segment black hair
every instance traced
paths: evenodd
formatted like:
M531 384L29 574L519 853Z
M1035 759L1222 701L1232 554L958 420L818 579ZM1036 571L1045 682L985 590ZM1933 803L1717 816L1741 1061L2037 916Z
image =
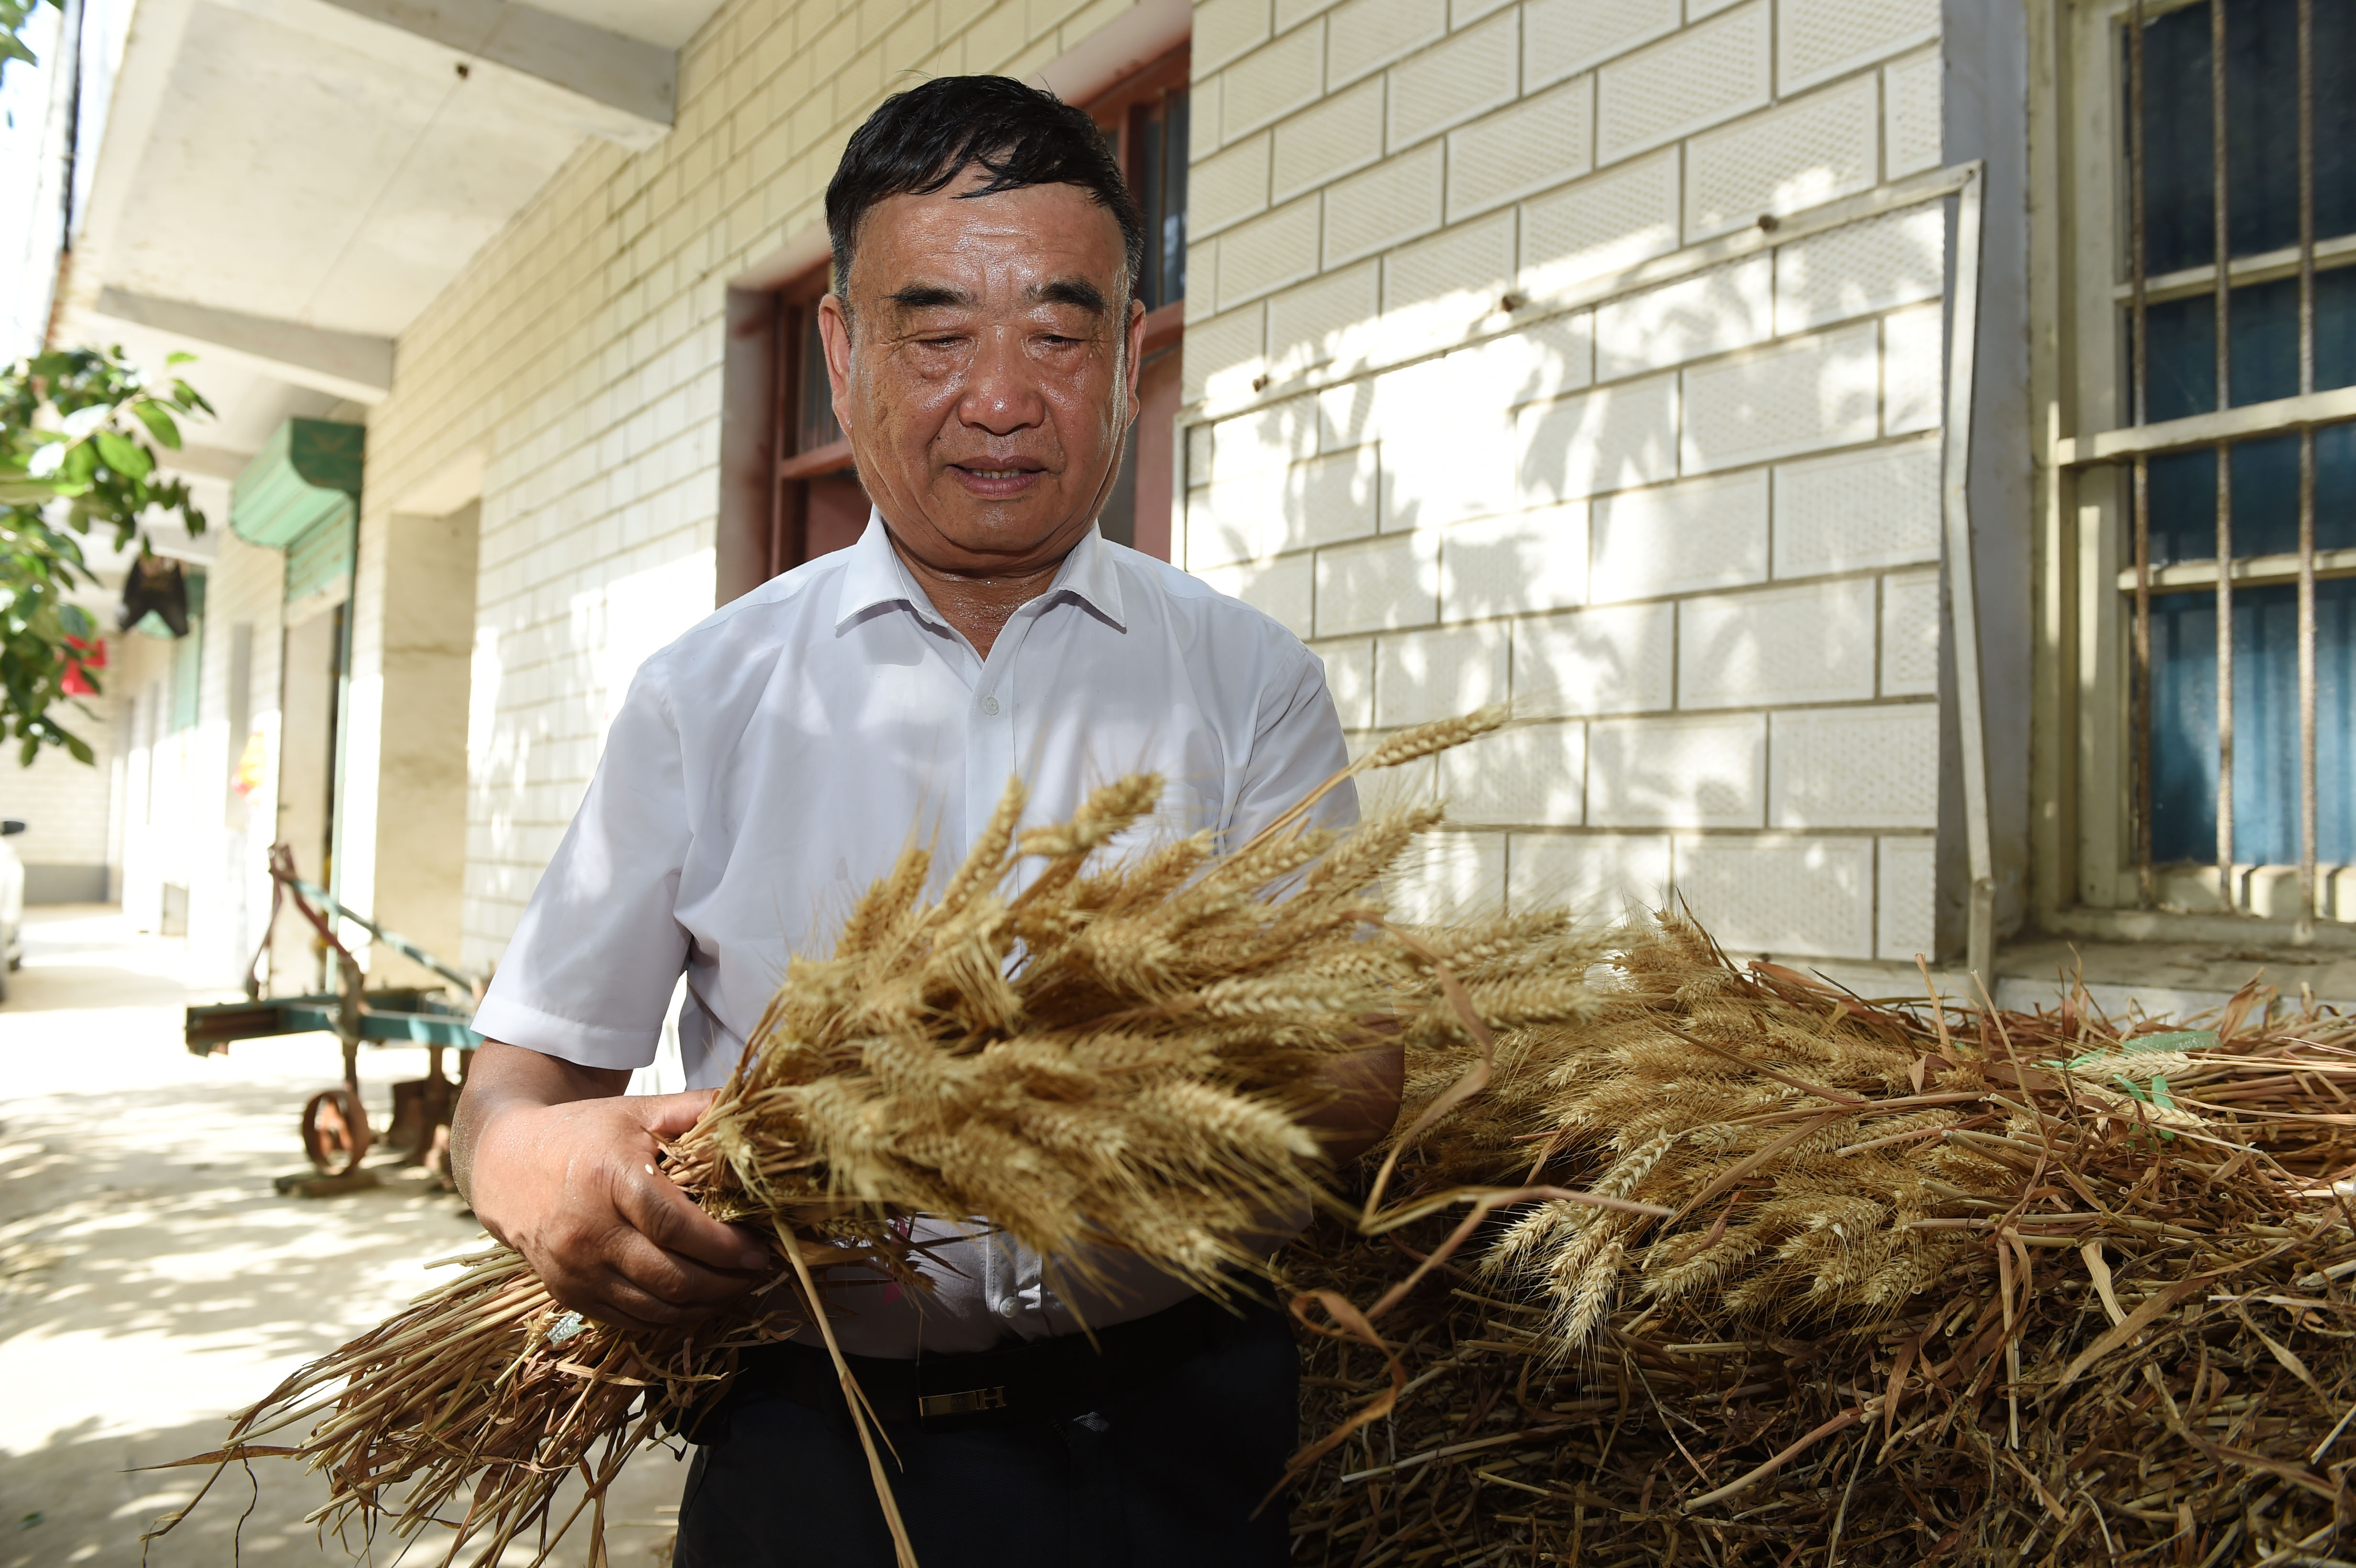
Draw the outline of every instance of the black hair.
M839 295L848 282L858 225L874 205L895 195L931 195L946 187L968 167L978 164L991 177L959 198L1052 183L1077 186L1116 219L1126 244L1126 293L1132 293L1143 269L1145 236L1142 218L1105 135L1085 111L1010 77L980 75L940 77L887 98L851 135L826 193L826 209L833 261L833 286Z

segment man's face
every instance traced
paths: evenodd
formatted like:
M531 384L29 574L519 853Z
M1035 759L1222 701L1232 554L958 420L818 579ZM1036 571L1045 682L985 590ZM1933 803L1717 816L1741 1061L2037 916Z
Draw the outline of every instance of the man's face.
M1036 570L1061 558L1092 524L1110 487L1123 439L1135 412L1134 390L1144 311L1127 298L1124 242L1116 219L1075 185L1041 185L960 200L955 194L987 182L980 168L969 168L940 193L887 197L862 221L844 301L828 295L819 310L836 413L851 443L861 479L905 550L939 571L982 577Z

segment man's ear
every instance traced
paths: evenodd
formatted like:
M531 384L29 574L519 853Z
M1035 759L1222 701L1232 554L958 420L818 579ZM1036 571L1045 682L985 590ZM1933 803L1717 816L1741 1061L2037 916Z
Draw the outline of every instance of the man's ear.
M1127 323L1124 385L1126 407L1123 426L1124 432L1133 424L1140 412L1138 387L1141 369L1142 347L1145 330L1146 308L1132 293L1129 304L1129 318Z
M849 307L839 295L831 292L822 296L818 304L819 325L830 382L830 399L837 422L847 432L851 426L846 410L851 362L851 320Z

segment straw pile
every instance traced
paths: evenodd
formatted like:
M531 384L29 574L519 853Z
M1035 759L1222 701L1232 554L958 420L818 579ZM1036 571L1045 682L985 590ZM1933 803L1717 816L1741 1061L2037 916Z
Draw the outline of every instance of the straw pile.
M1580 1185L1673 1209L1665 1221L1556 1203L1521 1203L1472 1224L1447 1211L1379 1236L1326 1223L1289 1257L1295 1281L1367 1306L1360 1334L1309 1310L1308 1426L1333 1428L1404 1398L1319 1456L1295 1497L1296 1562L1328 1564L1947 1563L2333 1563L2347 1472L2353 1467L2356 1239L2332 1185L2356 1157L2356 1027L2329 1013L2274 1013L2254 985L2204 1031L2114 1027L2079 996L2054 1013L1874 1005L1773 965L1738 974L1692 925L1665 917L1618 958L1622 987L1591 1024L1515 1031L1497 1043L1495 1084L1400 1160L1409 1194L1473 1183ZM1459 1082L1469 1047L1416 1051L1410 1103Z
M1429 807L1381 813L1341 837L1311 822L1315 802L1350 775L1424 758L1504 721L1490 710L1397 735L1244 846L1222 856L1207 834L1152 848L1108 866L1098 853L1154 809L1162 781L1135 776L1097 792L1070 823L1017 833L1025 795L1012 784L972 854L929 903L930 856L916 847L857 904L829 958L796 961L741 1063L697 1125L667 1152L666 1170L713 1216L751 1225L771 1240L786 1266L743 1312L715 1328L634 1336L561 1310L519 1256L503 1246L466 1260L466 1275L293 1378L237 1421L223 1449L185 1463L222 1464L265 1453L302 1457L331 1482L322 1523L412 1537L431 1522L455 1527L444 1561L490 1562L529 1531L553 1543L583 1514L601 1531L604 1491L627 1456L726 1383L744 1348L816 1323L833 1349L813 1269L867 1263L924 1288L894 1220L911 1214L978 1215L1082 1276L1092 1248L1133 1252L1210 1290L1255 1263L1245 1240L1258 1223L1319 1196L1325 1166L1303 1118L1322 1103L1329 1066L1398 1036L1430 1051L1489 1029L1569 1022L1594 1008L1585 973L1600 950L1561 913L1387 936L1376 881L1439 816ZM886 1464L837 1352L879 1495L897 1535Z
M2350 1339L2356 1241L2331 1185L2351 1167L2356 1029L2314 1012L2280 1017L2254 990L2204 1032L2117 1029L2080 999L2051 1015L1868 1002L1772 965L1740 972L1679 919L1604 939L1557 912L1407 931L1384 923L1377 880L1438 817L1430 809L1384 813L1339 838L1307 825L1313 799L1230 856L1193 838L1105 868L1103 850L1159 798L1143 778L1101 791L1071 824L1018 835L1019 792L935 902L916 850L860 903L830 958L796 964L741 1067L666 1168L709 1211L771 1236L786 1266L740 1315L691 1334L627 1336L559 1310L515 1253L494 1248L403 1315L302 1371L241 1419L211 1464L269 1452L302 1457L332 1483L322 1523L408 1535L448 1526L444 1562L489 1563L529 1532L552 1547L578 1519L601 1534L605 1489L626 1457L728 1381L742 1349L824 1319L819 1271L860 1259L915 1280L896 1217L983 1213L1027 1244L1084 1270L1088 1248L1127 1249L1217 1289L1257 1215L1318 1197L1325 1216L1276 1261L1307 1345L1303 1449L1293 1479L1296 1561L1321 1564L2030 1562L2331 1563L2356 1364ZM1397 1036L1409 1051L1408 1114L1344 1206L1301 1124L1333 1061ZM1415 760L1501 722L1495 712L1396 737L1354 772ZM891 1466L861 1424L888 1518Z

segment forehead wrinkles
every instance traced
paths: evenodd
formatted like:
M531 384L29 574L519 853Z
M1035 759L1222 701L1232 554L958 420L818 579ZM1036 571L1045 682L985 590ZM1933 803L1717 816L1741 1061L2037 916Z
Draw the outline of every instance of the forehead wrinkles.
M959 198L948 194L889 197L863 217L852 267L853 292L887 297L912 282L956 287L980 299L1026 289L1057 276L1086 279L1107 299L1125 300L1129 291L1127 255L1115 218L1074 187L1033 187L976 198Z

